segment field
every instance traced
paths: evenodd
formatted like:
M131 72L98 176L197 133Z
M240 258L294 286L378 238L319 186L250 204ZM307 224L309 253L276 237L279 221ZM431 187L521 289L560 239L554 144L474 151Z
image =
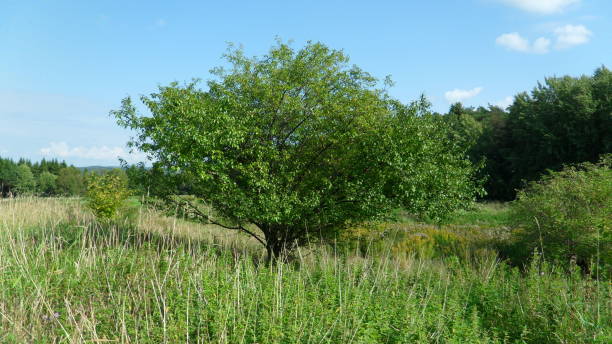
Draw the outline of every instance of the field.
M468 256L409 254L392 238L364 243L354 238L351 244L315 245L298 250L291 261L266 266L263 250L251 239L241 234L184 221L133 204L117 221L98 223L78 199L25 198L0 201L0 343L608 343L612 341L612 285L607 281L598 281L577 271L570 273L537 261L525 270L509 267L485 247ZM489 230L499 230L505 214L503 205L480 206L473 211L457 214L453 223L437 229L398 214L398 222L387 226L408 239L411 231L442 230L485 237Z

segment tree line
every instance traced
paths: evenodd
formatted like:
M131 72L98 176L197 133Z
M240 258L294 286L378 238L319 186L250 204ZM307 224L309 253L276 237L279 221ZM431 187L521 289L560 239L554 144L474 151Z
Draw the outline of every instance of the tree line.
M49 160L44 159L39 162L33 162L23 158L16 161L6 158L0 158L0 196L7 197L28 195L49 196L79 196L84 194L86 189L86 170L82 170L66 163L55 159Z
M464 146L473 164L483 164L479 174L485 181L486 198L494 200L514 200L517 190L522 188L526 182L538 180L547 170L560 171L564 165L586 162L596 163L602 155L612 152L612 72L605 67L599 67L592 76L570 77L551 77L540 83L529 93L523 92L516 95L512 104L507 110L497 106L479 107L465 107L460 103L453 104L447 113L439 116L453 128L452 139Z

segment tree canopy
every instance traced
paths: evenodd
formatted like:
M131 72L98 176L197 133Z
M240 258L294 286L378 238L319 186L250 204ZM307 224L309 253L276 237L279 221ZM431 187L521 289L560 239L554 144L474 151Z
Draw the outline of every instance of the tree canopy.
M391 99L375 78L358 67L349 65L348 57L341 51L331 49L320 43L310 43L298 50L280 42L263 57L247 58L240 49L230 49L225 56L231 68L214 68L215 79L208 81L206 90L199 89L197 81L182 85L175 83L159 88L158 92L140 98L150 114L140 114L130 97L124 99L120 109L112 112L122 125L138 133L130 143L132 147L148 154L157 169L165 170L168 176L182 176L194 182L190 192L212 206L226 222L206 217L210 221L247 232L265 245L271 257L306 240L309 235L319 235L340 229L352 222L380 219L397 207L404 207L414 213L438 219L471 201L479 190L473 179L474 169L460 146L450 141L448 128L428 112L428 105L425 99L406 105ZM248 229L251 224L257 226L262 233Z
M507 112L495 106L474 108L467 108L455 103L444 117L453 130L453 136L456 141L469 147L468 154L475 163L484 160L485 165L481 176L488 178L485 187L489 198L499 200L512 200L516 195L516 190L524 186L525 181L535 181L548 170L560 171L564 165L585 162L597 162L600 156L612 152L612 72L604 67L596 69L592 76L572 77L568 76L547 78L544 83L539 83L530 93L524 92L518 94Z

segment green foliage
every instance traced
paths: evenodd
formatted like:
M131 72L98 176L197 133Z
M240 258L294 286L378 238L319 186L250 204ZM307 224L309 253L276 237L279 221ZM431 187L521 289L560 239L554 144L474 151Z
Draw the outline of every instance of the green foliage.
M53 343L67 342L210 343L584 343L609 343L612 336L611 284L575 273L567 274L545 263L535 262L522 273L490 258L473 263L442 257L435 260L394 257L387 251L373 257L337 256L324 251L315 251L298 262L265 266L255 264L261 255L244 247L221 248L206 240L181 240L171 235L154 235L146 230L103 225L87 220L87 216L72 216L70 221L57 217L57 208L52 206L54 217L39 226L16 226L10 221L0 220L0 260L2 264L0 283L0 342L14 343L44 342Z
M510 220L509 209L508 203L490 202L477 202L472 208L459 210L452 214L445 222L446 224L459 225L468 225L477 226L483 228L496 228L507 226Z
M466 152L471 150L483 133L483 129L482 124L475 119L469 113L460 103L454 103L451 107L447 116L444 117L445 121L450 125L451 131L450 129L451 140L464 149Z
M607 156L597 164L584 163L573 167L566 167L562 172L552 172L540 181L532 183L524 190L520 191L517 200L511 204L511 218L516 228L513 258L517 263L524 263L536 249L545 259L566 266L572 260L586 269L592 264L612 273L612 185L612 156Z
M23 195L24 194L34 194L36 187L36 181L33 174L28 166L24 164L19 164L16 169L16 176L15 191L19 194Z
M25 159L20 159L16 162L10 159L4 159L0 158L0 197L13 196L21 194L36 194L44 196L56 196L60 194L67 195L74 195L69 187L67 187L66 178L62 178L63 182L59 183L63 186L59 191L56 182L60 170L67 168L67 163L54 160L43 160L34 163ZM82 182L81 187L71 188L82 191Z
M58 176L56 180L57 191L60 195L69 196L75 196L84 195L86 191L85 178L83 172L76 168L71 166L71 167L62 168L58 172Z
M113 112L120 124L138 132L131 145L151 156L156 163L154 167L173 178L178 176L193 183L189 192L202 198L228 220L242 228L249 223L256 224L262 232L269 252L274 255L286 248L304 242L310 233L315 236L342 228L350 221L354 223L385 217L391 210L401 206L414 213L435 218L441 218L471 201L478 191L472 179L474 169L458 146L449 141L449 133L439 120L428 114L428 103L423 100L406 106L391 99L372 76L355 66L350 66L344 53L317 43L309 43L298 51L285 44L280 43L262 58L246 58L241 50L230 50L226 57L231 66L230 70L214 69L217 80L209 80L207 91L198 89L195 81L184 86L174 83L141 100L150 112L150 116L139 115L130 98L124 99L122 109Z
M50 196L56 194L56 190L57 188L56 184L57 176L48 171L44 171L39 175L37 185L37 190L40 195L46 196Z
M612 152L612 103L609 96L612 85L612 72L604 67L595 71L593 77L584 76L579 78L566 77L546 79L545 84L538 85L529 95L525 93L517 95L513 104L510 108L508 123L511 132L510 145L513 149L509 153L508 159L515 174L511 184L518 188L522 179L535 180L547 169L560 170L564 164L598 161L599 155Z
M89 175L87 181L87 205L94 213L98 218L105 219L113 218L129 196L129 192L127 186L127 177L118 170L101 175L93 174Z
M612 102L609 95L612 91L612 72L604 66L596 70L592 76L571 77L567 76L547 78L544 83L538 85L529 94L525 92L515 95L513 103L507 112L495 106L472 108L464 108L459 103L452 106L445 118L452 126L456 143L468 146L476 139L468 152L473 162L485 161L485 167L481 171L483 177L488 177L485 186L488 199L499 200L511 200L515 198L517 189L523 188L525 181L535 181L549 169L558 171L566 164L572 164L584 162L596 162L600 155L612 152ZM471 120L476 120L481 127L482 134Z

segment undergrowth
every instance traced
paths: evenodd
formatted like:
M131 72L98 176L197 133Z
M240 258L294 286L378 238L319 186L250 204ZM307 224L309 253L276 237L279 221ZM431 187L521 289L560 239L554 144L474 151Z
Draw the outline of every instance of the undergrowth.
M263 263L263 251L246 237L166 217L141 209L136 220L116 220L99 224L74 201L30 199L0 202L0 343L74 343L97 342L146 343L531 343L609 343L612 338L611 285L584 276L578 271L568 274L537 259L526 272L511 268L489 255L467 260L455 256L428 258L408 254L394 255L391 249L364 255L331 247L312 247L299 250L294 261L269 265Z

